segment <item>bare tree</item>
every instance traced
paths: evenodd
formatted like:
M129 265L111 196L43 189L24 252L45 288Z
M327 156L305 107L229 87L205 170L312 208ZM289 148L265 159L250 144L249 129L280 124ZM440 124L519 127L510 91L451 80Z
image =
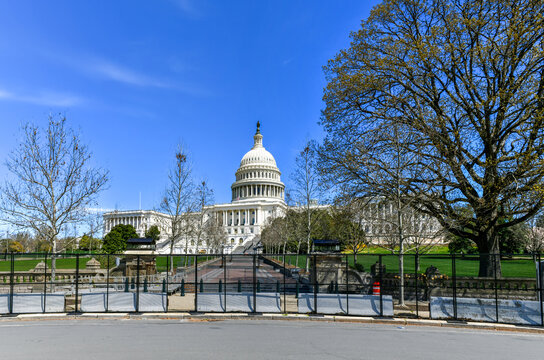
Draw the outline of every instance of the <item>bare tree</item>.
M525 241L525 250L535 255L535 261L536 259L536 254L540 253L544 251L544 214L540 214L532 218L527 222L528 228L527 235Z
M437 219L446 230L476 242L480 255L479 276L501 276L500 263L495 265L500 232L532 217L544 204L542 163L544 159L544 123L543 108L544 86L544 17L544 3L538 0L486 1L456 0L385 0L372 11L371 15L352 36L350 47L342 51L327 64L326 73L328 82L324 97L326 104L322 120L331 149L337 150L334 156L349 161L366 138L366 134L374 128L392 128L399 124L415 134L415 140L401 144L405 152L419 156L417 165L421 171L407 181L405 195L418 203L419 210ZM470 207L475 218L468 218L458 211L459 207ZM396 146L386 138L380 144L384 148ZM349 178L349 171L338 174ZM503 218L513 219L502 223Z
M405 150L405 144L419 141L417 134L401 124L393 124L386 127L380 126L366 131L365 136L356 140L357 145L345 156L339 156L336 142L334 143L327 139L319 152L321 160L321 173L329 182L337 185L341 190L341 194L346 198L358 198L361 206L366 209L365 218L371 225L372 231L367 235L380 246L387 249L393 253L398 253L400 282L399 297L400 305L404 305L404 258L407 235L410 231L414 213L418 213L419 204L414 198L414 191L411 187L411 179L419 177L425 171L425 167L420 166L421 156ZM416 190L423 194L429 187L421 187Z
M272 215L268 217L266 223L261 231L261 242L265 249L265 252L274 254L285 253L287 241L289 236L289 219L287 218L287 214L279 214L276 208Z
M332 214L334 234L337 239L342 242L343 246L352 252L355 265L357 262L357 254L362 252L368 243L368 237L367 239L364 229L363 206L363 201L356 199L345 199L345 200L336 205L332 210Z
M217 218L218 214L211 213L204 225L205 231L206 244L210 253L219 253L223 246L226 238L226 232L220 220Z
M169 241L170 245L170 254L173 254L175 243L179 241L185 233L187 242L188 218L194 204L193 194L194 188L192 178L192 167L188 159L187 153L183 146L179 145L175 155L175 163L168 175L168 183L164 192L163 198L159 206L159 210L169 215L166 219L169 228L171 229ZM173 270L173 261L171 263Z
M213 200L213 190L208 187L206 181L201 181L200 185L196 189L196 203L198 208L198 212L193 215L193 238L195 242L196 248L195 252L198 253L198 249L201 244L206 240L206 224L211 216L211 212L208 207L212 204Z
M96 212L89 212L87 217L86 222L88 229L87 234L89 237L89 253L99 250L100 242L98 239L100 239L103 237L104 227L103 214L95 211Z
M307 253L309 255L311 247L311 238L312 230L318 218L318 205L324 194L324 188L321 183L317 167L316 144L310 140L296 158L296 167L291 175L291 179L293 184L291 194L298 207L305 215L305 237ZM309 256L306 256L305 270L309 271ZM297 253L300 252L302 238L299 238L297 246ZM298 256L295 263L298 267Z
M52 246L52 267L51 272L53 282L55 278L57 245L58 234L68 226L82 223L87 215L85 209L95 201L97 194L105 188L108 180L108 172L91 166L91 154L78 135L67 127L65 118L56 119L51 116L45 129L29 124L23 126L23 138L17 149L10 154L6 165L12 177L6 181L0 192L0 215L3 221L18 228L31 229L40 237L46 239Z

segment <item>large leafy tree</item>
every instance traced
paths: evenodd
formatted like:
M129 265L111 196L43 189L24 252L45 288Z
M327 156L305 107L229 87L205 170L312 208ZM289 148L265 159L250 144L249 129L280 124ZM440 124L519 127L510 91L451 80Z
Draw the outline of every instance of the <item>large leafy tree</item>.
M112 254L117 254L125 251L127 247L127 240L134 238L139 238L133 226L131 225L119 224L114 226L109 233L105 235L103 242L102 248L105 253Z
M434 217L450 232L474 241L480 253L480 276L500 275L500 265L494 261L499 250L499 232L531 218L543 206L544 113L544 2L538 0L486 1L458 0L386 0L373 9L370 16L352 36L351 47L340 52L326 67L327 83L324 98L326 105L321 121L327 133L324 145L329 154L330 172L338 182L348 183L357 179L374 160L365 156L370 146L385 148L401 145L405 154L413 154L418 161L413 166L415 176L402 176L405 202L409 202L419 210ZM398 129L410 133L409 141L393 144L389 137L376 138L375 133L382 134L388 129ZM460 207L469 207L472 215L456 211ZM512 221L501 222L505 217Z

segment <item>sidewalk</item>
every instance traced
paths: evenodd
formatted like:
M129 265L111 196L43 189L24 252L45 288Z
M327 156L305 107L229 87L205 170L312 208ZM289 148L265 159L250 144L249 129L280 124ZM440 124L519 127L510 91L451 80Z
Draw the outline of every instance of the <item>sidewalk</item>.
M88 313L26 314L7 316L0 316L0 322L48 320L75 320L98 319L124 319L139 320L158 319L171 320L176 319L190 321L211 321L234 320L270 320L293 321L311 321L342 322L368 324L382 324L400 326L430 326L450 328L460 328L478 330L487 330L544 334L544 327L538 327L503 324L438 320L399 318L380 318L349 316L317 315L289 314L211 313L198 313L181 312L177 313L142 313L138 314L130 313Z

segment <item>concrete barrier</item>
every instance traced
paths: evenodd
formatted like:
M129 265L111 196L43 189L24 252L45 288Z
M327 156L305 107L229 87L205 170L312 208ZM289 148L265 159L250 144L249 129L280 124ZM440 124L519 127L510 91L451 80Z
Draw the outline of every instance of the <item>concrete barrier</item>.
M225 312L224 299L224 293L197 293L197 311L202 312Z
M492 322L499 321L497 322L530 325L541 325L540 305L538 301L506 300L499 299L497 303L498 307L498 319L495 299L471 298L457 298L457 318L470 320ZM453 297L431 297L430 302L430 315L432 319L445 319L454 318Z
M47 313L64 312L65 310L65 294L63 293L55 293L51 294L46 294L46 296L42 298L45 304L45 312ZM15 304L15 299L14 301L14 306Z
M65 297L64 293L48 293L44 298L44 294L38 293L15 293L13 296L13 313L19 314L20 313L40 313L47 312L45 313L64 312L65 310ZM9 294L0 294L0 314L5 314L9 313L9 304L10 298Z
M166 293L139 293L139 312L165 312L167 309L167 298Z
M83 293L81 296L80 310L83 312L102 312L106 311L106 293Z
M108 311L119 312L132 312L136 311L134 298L135 294L128 292L110 292L108 295Z
M109 296L106 292L102 293L85 293L81 295L81 301L80 308L82 312L105 312L107 303L107 310L114 312L136 312L136 293L132 292L127 293L123 292L109 292ZM166 305L167 299L165 293L145 293L141 292L139 295L139 305L138 310L141 312L151 312L166 311Z
M241 293L227 293L226 295L223 293L198 293L197 306L197 311L202 312L253 312L254 310L253 293L243 292ZM273 313L277 313L281 312L281 306L280 293L256 293L256 312Z
M0 294L0 314L5 314L9 313L9 294Z
M351 294L347 297L346 294L317 294L317 313L324 314L343 314L367 316L380 316L380 296L374 295L359 295ZM314 312L314 293L300 293L298 301L298 313L309 313ZM382 295L383 316L393 316L393 300L391 295Z

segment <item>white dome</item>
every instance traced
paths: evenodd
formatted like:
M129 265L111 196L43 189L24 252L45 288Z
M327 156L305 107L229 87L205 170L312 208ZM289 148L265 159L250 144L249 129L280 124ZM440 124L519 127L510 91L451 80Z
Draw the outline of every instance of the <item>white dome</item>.
M252 149L245 154L242 159L240 165L241 167L245 165L265 165L277 167L276 162L272 154L263 147L258 147Z
M233 201L242 201L258 199L268 201L283 202L285 185L281 181L281 173L272 154L263 147L262 143L263 137L260 131L260 124L257 122L257 131L254 137L254 144L251 150L244 155L240 163L240 166L235 175L237 180L231 185Z

